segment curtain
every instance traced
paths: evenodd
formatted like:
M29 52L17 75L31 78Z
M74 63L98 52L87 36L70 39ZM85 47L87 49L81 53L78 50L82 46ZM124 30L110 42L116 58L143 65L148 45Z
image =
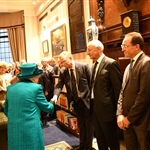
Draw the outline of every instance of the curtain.
M1 18L0 24L0 28L6 29L7 28L14 27L12 26L24 25L24 12L22 9L22 11L11 13L0 13L0 20Z
M25 33L24 26L20 26L22 27L16 27L7 29L8 33L9 43L10 41L10 46L12 57L14 62L19 61L17 62L21 62L22 59L26 60L26 54L25 39Z
M25 59L26 61L26 47L25 34L24 23L25 25L24 16L24 12L23 10L18 12L12 13L0 13L0 19L1 17L0 25L0 29L7 29L8 33L9 43L10 41L10 46L12 57L14 62L19 61L20 63L22 59Z

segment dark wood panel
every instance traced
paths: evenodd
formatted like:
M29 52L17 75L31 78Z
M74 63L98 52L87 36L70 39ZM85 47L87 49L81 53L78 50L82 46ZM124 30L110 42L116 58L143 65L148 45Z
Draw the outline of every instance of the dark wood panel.
M113 26L108 28L103 31L102 30L99 34L100 39L104 44L107 43L116 43L117 41L117 43L121 41L122 30L121 25L122 24L117 24L119 25Z
M150 14L142 17L140 17L140 30L144 37L145 38L149 38L150 36Z
M134 1L132 0L129 7L125 7L122 1L120 0L105 0L104 3L105 14L104 15L104 25L106 28L109 27L113 26L117 24L121 23L121 18L120 16L121 14L133 9L138 11L140 12L140 16L142 16L146 15L150 13L149 9L150 1L148 0L139 0L138 3L134 3ZM93 16L93 17L97 22L98 21L97 12L98 9L97 0L91 0L89 1L90 7L90 15ZM97 23L97 25L99 25L98 22Z
M112 58L118 61L119 57L123 57L124 55L120 46L119 46L117 47L116 47L109 49L106 47L104 50L104 52L107 56Z
M73 55L75 53L84 52L85 50L85 42L86 44L85 37L85 32L84 17L83 4L83 0L77 0L75 1L68 1L69 20L70 30L71 47L71 51Z
M150 56L150 13L149 9L150 1L138 1L138 3L134 3L134 1L131 1L130 5L127 7L125 7L122 1L114 0L112 1L104 1L104 7L105 11L104 18L104 24L105 28L103 31L99 31L99 39L104 45L105 46L104 53L108 56L117 60L119 63L120 64L122 73L124 72L124 69L128 63L128 60L120 59L118 58L122 58L124 55L122 51L120 46L123 40L122 33L121 17L120 15L130 10L137 10L139 13L139 19L140 33L141 33L143 37L145 42L144 49L143 51L148 55ZM91 0L89 1L90 9L90 15L97 21L98 19L97 13L98 9L97 0ZM98 21L97 23L96 21L97 27L98 25Z
M122 51L120 46L123 40L121 36L122 34L122 29L121 24L116 25L108 28L107 27L105 31L99 33L99 38L104 44L105 48L104 53L108 56L112 58L113 58L119 62L122 74L124 71L124 70L128 63L128 60L121 59L121 60L118 58L120 57L122 58L124 55ZM145 42L143 51L148 55L150 56L150 23L150 15L145 15L147 16L141 16L140 19L140 30Z
M121 73L123 74L126 67L130 62L130 59L128 58L123 57L119 57L118 60L119 66L120 64Z
M90 9L90 13L93 19L94 18L96 22L97 27L98 25L99 27L98 14L97 16L98 5L97 0L89 0Z
M101 36L99 36L101 41L105 44L107 45L110 44L120 43L122 40L122 36L121 38L122 32L122 28L121 24L116 24L118 25L112 26L110 27L105 29L105 30L100 32L99 35ZM147 42L150 37L150 15L148 15L140 17L140 29L141 33L146 41Z

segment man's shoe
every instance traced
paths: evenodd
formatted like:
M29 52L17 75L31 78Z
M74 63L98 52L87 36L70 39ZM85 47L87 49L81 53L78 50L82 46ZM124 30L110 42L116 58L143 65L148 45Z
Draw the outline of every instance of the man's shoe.
M42 121L42 125L45 126L46 126L47 122L48 121L43 120L45 121Z

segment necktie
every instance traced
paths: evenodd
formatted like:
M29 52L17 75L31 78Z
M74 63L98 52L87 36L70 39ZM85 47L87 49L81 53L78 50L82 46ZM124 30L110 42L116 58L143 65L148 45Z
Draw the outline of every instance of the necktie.
M74 74L73 69L70 69L71 77L72 93L72 97L73 101L77 101L78 100L78 96L76 84L76 80Z
M129 72L129 76L130 76L133 66L134 59L133 61L133 58L130 62Z
M94 80L96 69L98 62L96 61L93 68L92 73L91 83L91 87L93 87L94 83Z

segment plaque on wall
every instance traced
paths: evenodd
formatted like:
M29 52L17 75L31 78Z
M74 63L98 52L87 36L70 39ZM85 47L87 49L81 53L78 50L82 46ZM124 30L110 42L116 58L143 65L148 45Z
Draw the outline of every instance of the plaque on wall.
M71 1L73 0L68 0L68 4L69 18L70 32L71 46L71 50L72 54L78 53L80 52L84 52L86 50L85 47L86 42L85 39L85 32L84 17L83 4L83 0Z
M122 29L122 37L126 34L130 32L139 32L139 20L138 11L134 10L130 10L132 11L129 11L125 13L121 14Z

